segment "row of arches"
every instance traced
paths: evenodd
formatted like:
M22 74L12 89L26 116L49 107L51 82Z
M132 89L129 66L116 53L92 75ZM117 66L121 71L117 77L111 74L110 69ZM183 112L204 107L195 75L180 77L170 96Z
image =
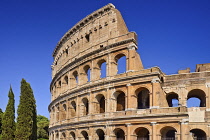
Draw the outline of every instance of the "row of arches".
M127 102L126 95L123 91L116 91L113 95L114 98L110 98L112 102L107 102L107 98L106 95L98 93L95 97L95 98L90 101L89 97L85 96L87 97L80 98L80 101L77 101L77 98L71 100L70 99L68 103L64 102L59 105L53 107L50 112L52 120L56 120L57 121L61 120L65 120L69 118L85 116L90 114L95 114L104 113L108 111L110 112L121 111L125 111L127 106ZM150 91L146 88L140 88L136 90L133 98L135 98L135 99L133 103L134 105L135 103L136 109L146 109L150 108ZM205 107L206 103L205 93L203 90L199 89L192 89L188 94L188 102L187 100L188 107ZM178 100L179 99L177 94L175 93L170 93L166 96L169 107L177 107L175 106L174 105L174 99ZM199 101L201 102L192 101L189 99L196 97L201 100ZM177 101L177 106L179 106L178 102ZM89 109L92 108L92 111Z
M170 126L165 126L167 127L164 127L159 131L161 140L176 140L177 138L177 130L174 128ZM134 139L139 140L150 140L152 135L148 129L144 127L140 127L136 129L135 130L132 135L134 136ZM206 134L203 130L199 129L193 129L191 130L190 130L188 139L197 140L206 140L207 138ZM76 137L76 136L75 132L71 131L69 134L69 139L72 140L76 140L76 138L78 138L84 140L91 140L90 137L91 137L88 133L88 132L84 130L85 131L81 131L80 135ZM116 128L113 132L114 136L116 140L126 140L126 135L124 130L120 128ZM105 140L106 135L103 129L98 129L95 131L96 135L96 139L101 140ZM51 133L51 140L59 140L59 134L58 131L54 137L54 133ZM66 140L67 138L67 136L65 132L62 132L60 138L61 139Z
M94 67L92 67L92 63L90 62L83 66L82 68L76 69L69 74L68 75L64 75L61 79L54 83L54 84L51 89L52 93L52 96L56 96L53 98L56 98L60 94L68 89L75 87L78 85L80 85L84 84L93 80L99 80L100 78L104 78L108 76L108 70L107 61L104 57L103 59L100 59ZM113 62L110 64L116 68L111 68L113 69L112 72L115 71L116 73L114 74L118 74L125 73L126 71L126 55L122 53L119 54L115 56Z
M86 97L81 98L80 100L81 101L77 103L77 100L75 99L69 102L68 103L64 102L52 108L50 112L51 116L51 120L64 120L68 118L76 117L77 115L82 116L84 116L90 114L90 109L89 109L91 105L93 109L94 107L94 112L91 112L92 113L96 114L100 113L104 113L108 110L107 108L108 106L106 101L106 97L102 94L98 94L94 97L96 98L90 102L88 98ZM136 91L136 97L137 104L136 102L137 109L145 109L150 107L150 99L149 90L145 88L141 88ZM114 107L113 111L125 111L126 107L126 96L124 92L122 91L118 91L113 94L114 99L113 106ZM109 107L111 106L109 103Z
M187 103L186 106L189 107L206 107L206 95L204 91L200 89L194 89L190 91L187 95L187 100L186 98ZM177 93L173 92L169 93L168 93L166 97L168 104L169 107L176 107L182 105L179 102L179 95Z

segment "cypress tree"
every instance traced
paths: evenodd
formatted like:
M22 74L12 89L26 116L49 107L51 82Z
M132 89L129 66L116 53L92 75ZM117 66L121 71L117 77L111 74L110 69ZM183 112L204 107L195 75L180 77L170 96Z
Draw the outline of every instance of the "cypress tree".
M2 119L3 113L1 107L0 110L0 136L2 132Z
M18 113L17 122L15 136L15 140L37 140L37 123L36 119L37 115L36 110L36 102L34 97L33 92L29 83L28 83L23 79L22 78L21 84L21 88L20 101L18 106L17 115Z
M8 96L9 98L7 106L5 111L3 115L2 122L2 139L5 140L12 140L16 137L14 136L15 130L15 101L13 92L11 86L8 94Z

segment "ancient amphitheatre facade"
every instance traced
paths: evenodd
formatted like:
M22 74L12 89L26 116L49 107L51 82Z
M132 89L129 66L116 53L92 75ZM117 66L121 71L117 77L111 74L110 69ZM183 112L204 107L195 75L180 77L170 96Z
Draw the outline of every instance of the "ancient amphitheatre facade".
M50 140L115 140L194 140L207 140L210 136L210 64L200 64L196 65L196 72L191 73L189 69L179 71L178 74L170 75L166 75L157 67L153 67L148 69L144 69L139 54L135 51L138 49L137 44L137 35L133 32L129 32L123 19L119 11L111 4L109 4L87 16L70 29L61 39L57 45L53 53L54 61L52 67L52 81L50 87L52 100L49 106L50 118L50 125L49 130ZM190 99L196 99L200 101L199 105L190 108L187 104ZM125 72L121 73L118 72L125 67ZM118 63L124 61L124 66Z

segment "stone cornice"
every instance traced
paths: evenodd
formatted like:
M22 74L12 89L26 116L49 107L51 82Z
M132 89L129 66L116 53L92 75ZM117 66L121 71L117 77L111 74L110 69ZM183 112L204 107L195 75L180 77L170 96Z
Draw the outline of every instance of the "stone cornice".
M87 24L94 20L96 18L97 18L102 15L106 13L112 9L116 7L114 5L110 3L110 4L107 5L95 11L81 20L76 24L68 31L64 34L64 35L60 40L56 46L56 47L53 53L53 57L55 57L61 47L70 37L71 36L76 32L82 28Z

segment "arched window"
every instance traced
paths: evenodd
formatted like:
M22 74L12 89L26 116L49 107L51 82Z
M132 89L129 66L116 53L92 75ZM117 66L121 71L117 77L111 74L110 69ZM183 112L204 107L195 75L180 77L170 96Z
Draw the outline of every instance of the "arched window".
M78 73L79 72L75 71L73 73L74 82L75 86L78 84Z
M54 140L59 140L59 133L56 134L56 139Z
M76 140L76 137L74 132L70 132L70 140Z
M115 59L115 60L117 64L117 74L125 73L126 71L126 56L124 54L120 54L116 56Z
M149 132L147 128L141 127L139 129L138 127L135 131L136 137L137 135L137 140L149 140Z
M100 78L105 78L106 76L106 61L103 59L98 62L98 66L100 69Z
M119 91L120 92L117 92L113 95L115 95L117 105L116 106L116 111L124 111L125 109L125 94L123 92Z
M67 84L68 86L69 81L68 80L68 76L65 76L64 79L65 84Z
M57 108L56 113L56 121L59 121L59 115L60 111L59 113L60 109L58 105L57 107L56 110Z
M88 115L89 113L89 103L87 98L83 98L82 100L83 104L83 108L84 112L83 113L84 115Z
M123 130L121 129L115 129L114 132L115 132L116 140L125 140L125 134Z
M66 113L67 109L66 104L63 104L62 116L62 120L65 120L66 118Z
M137 101L138 105L137 103L137 109L144 109L149 108L149 103L150 105L149 100L150 102L149 95L149 90L145 88L141 88L143 89L138 89L136 92L137 97Z
M75 101L72 101L71 104L71 109L70 107L71 111L71 117L75 117L76 115L76 105Z
M177 94L173 92L168 94L166 95L168 96L166 96L169 107L178 107L179 105L178 94Z
M91 70L89 65L86 65L84 68L85 73L87 77L87 82L90 82L91 80Z
M204 91L199 89L196 89L192 90L188 93L187 100L188 98L187 103L187 107L205 107L206 105L206 95Z
M85 131L82 131L81 133L83 137L84 140L89 140L88 135L89 134Z
M63 131L62 136L62 138L61 139L65 140L66 139L66 135Z
M162 128L160 132L161 134L161 140L175 140L176 138L176 131L177 133L176 129L172 128L174 127L167 126L167 127Z
M192 129L190 132L193 139L196 140L207 140L206 134L203 130L199 129Z
M98 107L96 107L98 111L96 112L100 113L104 113L105 111L105 97L101 94L100 94L96 96L97 102L98 100L97 106Z
M98 138L98 140L105 140L105 134L103 130L99 129L96 131Z

